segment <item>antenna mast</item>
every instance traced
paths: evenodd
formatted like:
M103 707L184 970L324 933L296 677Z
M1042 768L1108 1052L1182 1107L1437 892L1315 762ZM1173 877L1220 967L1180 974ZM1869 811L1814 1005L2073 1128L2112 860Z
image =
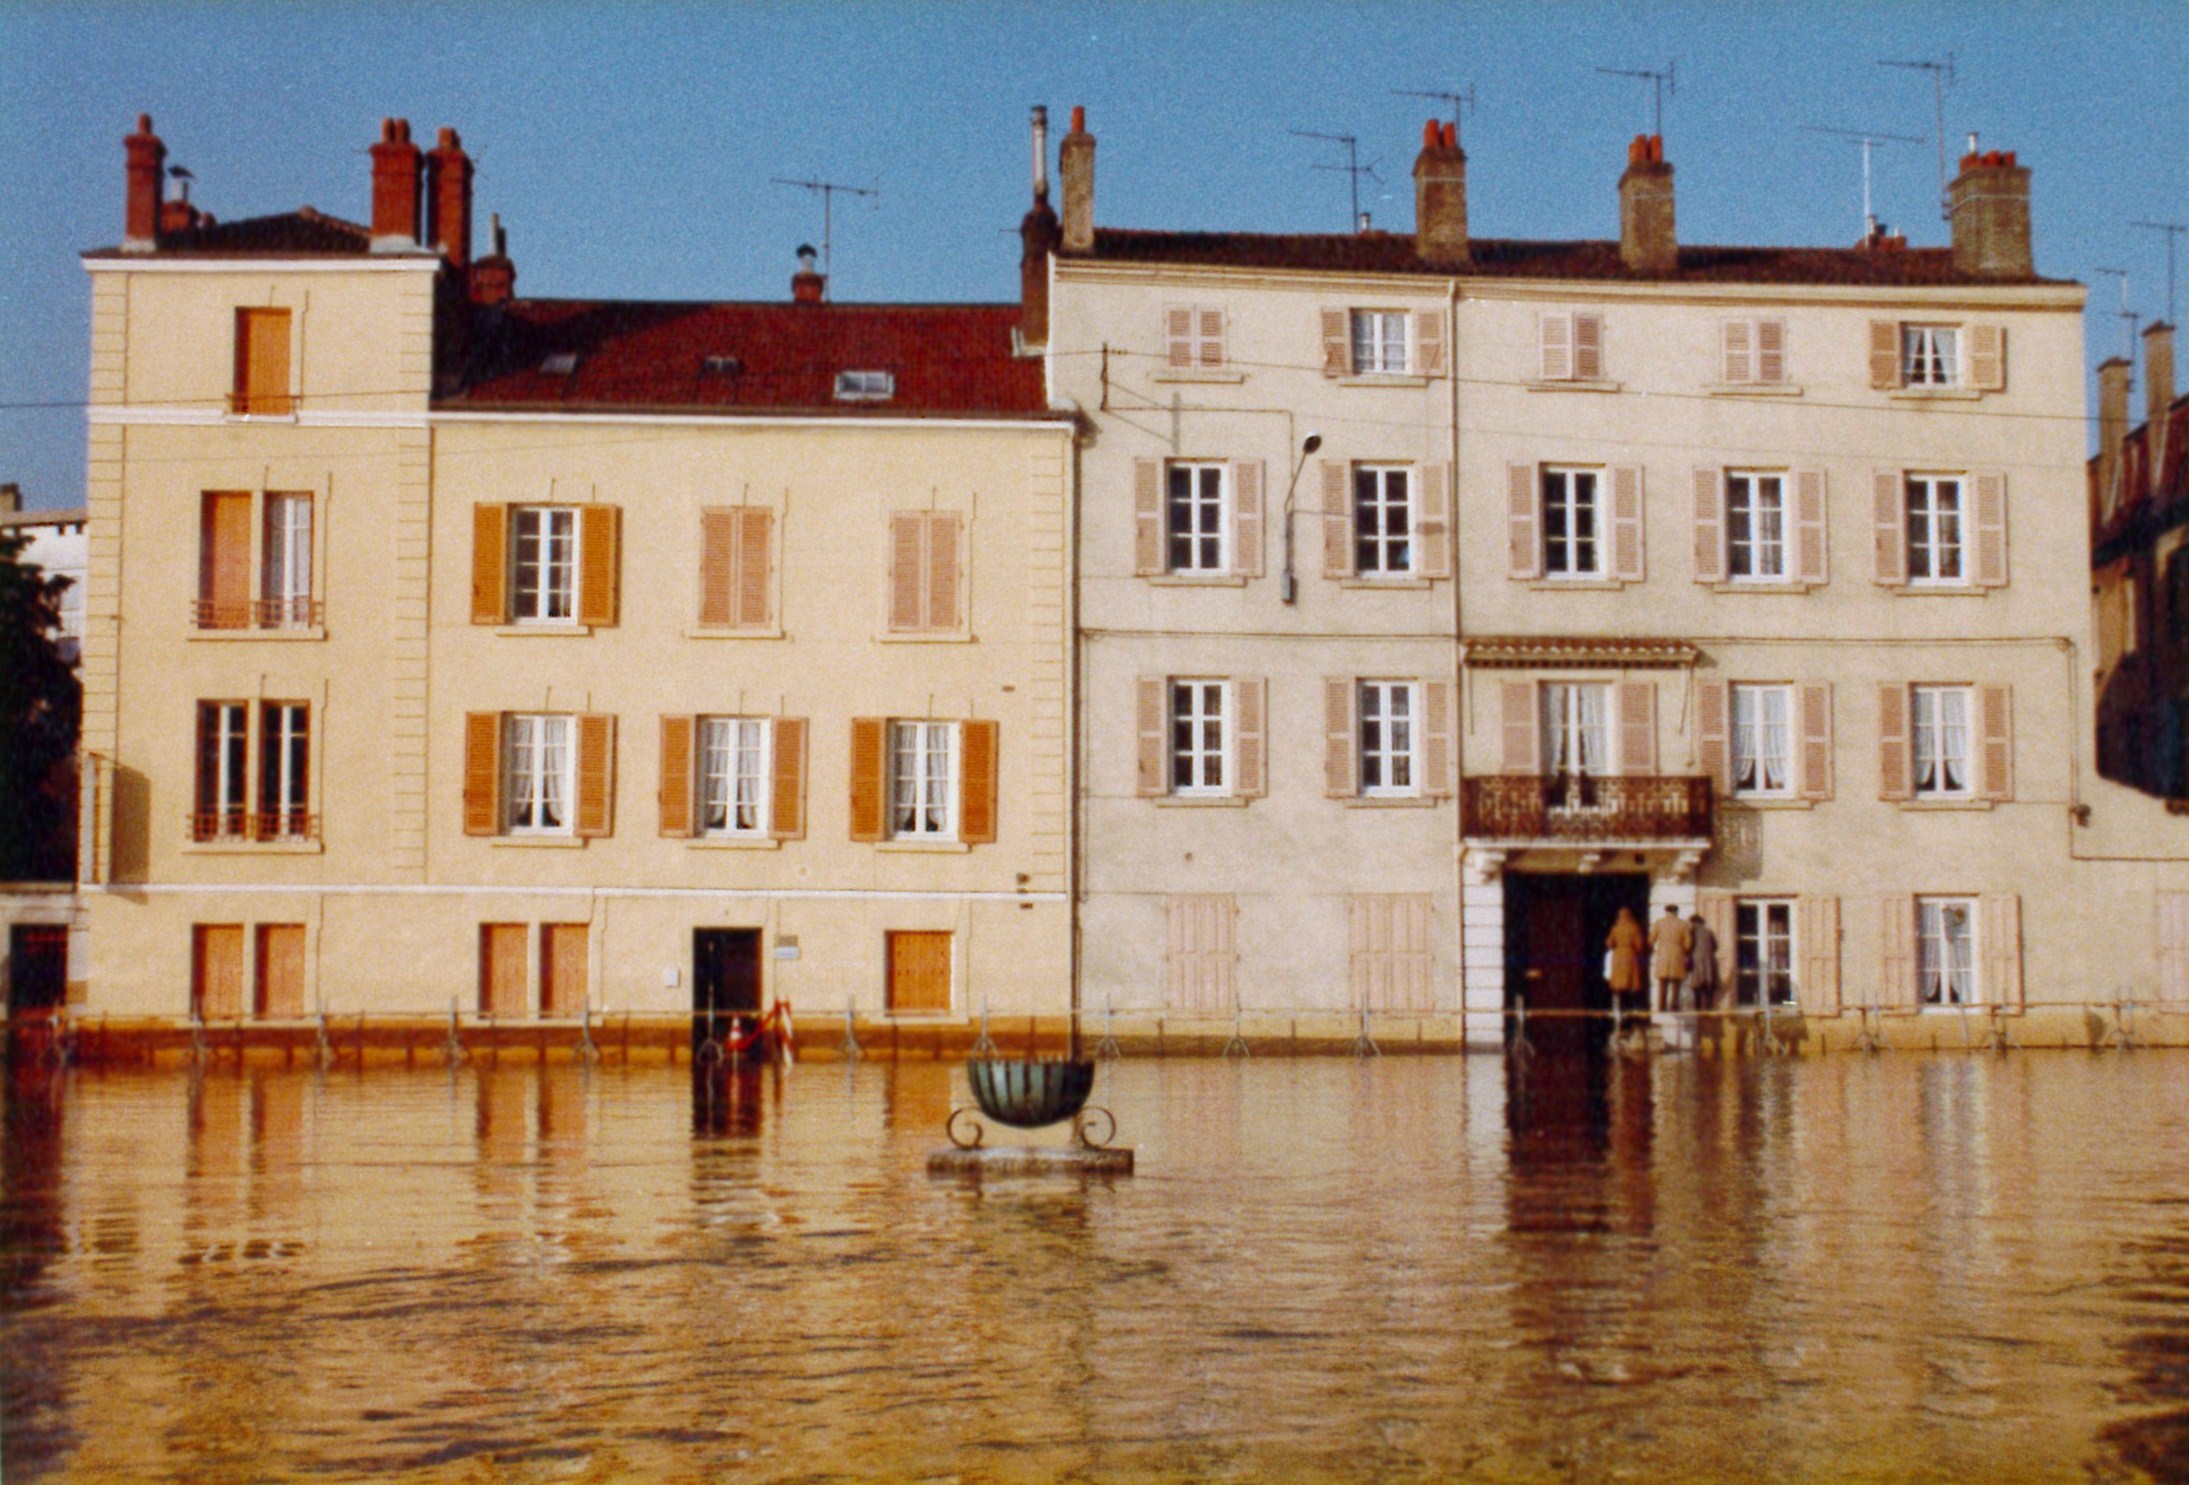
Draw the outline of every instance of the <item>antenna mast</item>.
M1878 223L1872 207L1872 150L1876 144L1886 142L1905 142L1915 144L1926 142L1918 137L1824 126L1801 125L1802 130L1858 141L1862 149L1864 238L1877 231Z
M1652 81L1654 89L1653 134L1662 137L1662 114L1664 99L1668 93L1676 95L1676 60L1669 60L1664 71L1624 69L1600 67L1593 69L1600 74L1626 77Z
M1317 164L1311 167L1318 170L1342 171L1348 174L1351 186L1351 220L1357 231L1361 218L1359 203L1359 181L1364 176L1381 184L1381 177L1375 173L1375 161L1362 166L1357 159L1358 136L1292 129L1288 131L1295 136L1341 143L1347 148L1348 160L1345 165Z
M1880 60L1878 65L1928 73L1933 80L1938 150L1939 200L1942 219L1950 223L1951 211L1949 200L1943 103L1943 91L1955 83L1955 53L1949 51L1943 61L1921 59L1915 60Z
M776 177L771 179L773 183L802 188L821 196L824 204L824 225L822 255L822 270L825 277L830 272L832 225L832 195L840 193L858 197L878 197L878 188L861 188L845 184L817 179L800 179Z
M1408 96L1437 100L1449 104L1457 144L1462 112L1473 113L1476 105L1476 86L1471 80L1463 92L1442 91L1431 89L1397 89L1389 90L1392 96Z
M2129 272L2119 268L2099 267L2093 271L2119 280L2121 308L2115 315L2123 322L2124 345L2122 358L2129 363L2131 380L2134 374L2134 342L2139 316L2130 310L2129 283Z
M2138 220L2131 223L2133 227L2166 233L2167 259L2167 324L2175 324L2175 246L2184 233L2189 233L2189 225L2145 220Z

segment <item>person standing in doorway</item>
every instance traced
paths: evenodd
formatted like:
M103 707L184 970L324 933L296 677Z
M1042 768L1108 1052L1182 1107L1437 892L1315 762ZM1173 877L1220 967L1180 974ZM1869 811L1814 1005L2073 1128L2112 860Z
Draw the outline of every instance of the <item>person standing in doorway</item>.
M1667 903L1664 916L1652 926L1648 940L1652 958L1651 973L1656 983L1658 1010L1675 1011L1677 993L1690 971L1693 936L1688 925L1680 916L1676 905Z
M1717 1010L1721 986L1718 959L1718 945L1715 935L1701 914L1696 913L1688 920L1691 936L1690 967L1685 986L1690 997L1689 1008L1698 1011Z
M1627 1018L1633 1009L1632 996L1646 993L1642 955L1647 943L1641 926L1630 908L1621 907L1607 940L1608 956L1607 979L1612 995L1619 1033L1625 1035Z

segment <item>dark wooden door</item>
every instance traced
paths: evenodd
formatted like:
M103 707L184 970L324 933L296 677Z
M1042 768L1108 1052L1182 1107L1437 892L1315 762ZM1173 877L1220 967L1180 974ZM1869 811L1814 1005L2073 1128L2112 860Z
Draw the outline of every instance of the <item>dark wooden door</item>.
M702 929L695 930L693 987L694 1045L710 1035L720 1036L728 1016L756 1017L762 1008L761 932L754 929Z
M68 928L58 925L14 925L10 932L7 999L9 1016L51 1012L64 1004L66 992Z

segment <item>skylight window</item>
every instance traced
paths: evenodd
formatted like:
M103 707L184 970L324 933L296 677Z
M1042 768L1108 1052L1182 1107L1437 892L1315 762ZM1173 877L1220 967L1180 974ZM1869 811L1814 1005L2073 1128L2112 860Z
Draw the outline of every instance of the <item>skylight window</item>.
M557 352L546 357L540 365L541 372L552 375L566 375L574 372L578 361L577 353L570 352Z
M853 401L871 401L886 400L894 396L894 378L891 372L878 370L839 371L835 385L836 400Z
M739 376L743 369L741 359L733 355L722 354L704 356L702 370L704 374L727 376Z

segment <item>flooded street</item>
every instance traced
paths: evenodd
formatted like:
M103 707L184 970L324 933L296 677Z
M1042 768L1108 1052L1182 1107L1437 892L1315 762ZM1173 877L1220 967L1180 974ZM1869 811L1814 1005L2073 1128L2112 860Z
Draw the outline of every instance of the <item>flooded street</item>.
M1105 1064L1095 1090L1140 1156L1136 1177L957 1185L924 1172L963 1074L953 1065L810 1066L744 1075L699 1107L683 1070L513 1067L327 1075L271 1070L17 1078L9 1092L0 1230L0 1473L26 1480L975 1478L982 1479L2141 1479L2189 1474L2189 1057L2146 1052L1630 1064L1595 1079L1545 1064L1517 1089L1496 1057Z

